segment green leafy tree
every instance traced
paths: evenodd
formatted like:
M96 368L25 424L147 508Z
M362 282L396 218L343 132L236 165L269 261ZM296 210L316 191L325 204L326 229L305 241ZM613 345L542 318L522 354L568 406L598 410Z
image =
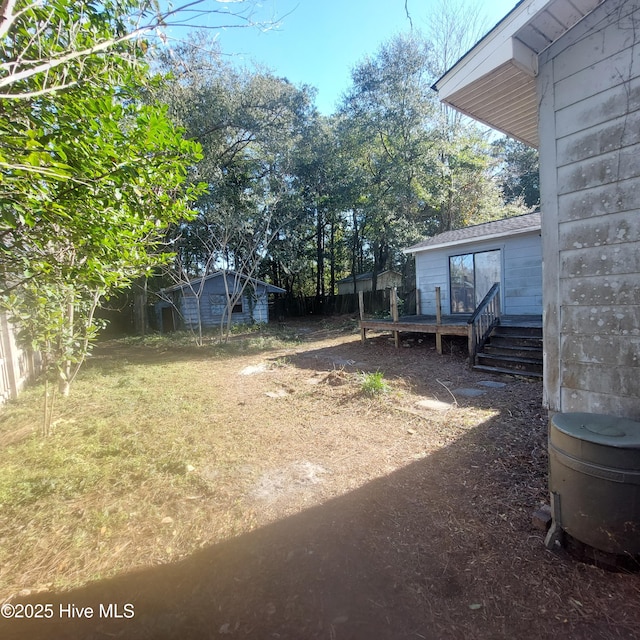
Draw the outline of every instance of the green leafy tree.
M175 4L161 3L157 0L103 0L99 3L88 0L43 0L39 2L28 0L1 0L0 5L0 98L12 98L25 101L87 82L102 83L118 60L134 60L137 56L137 47L145 51L152 40L167 41L166 31L170 27L196 27L200 24L210 29L258 26L263 29L273 26L273 22L255 22L256 0L233 0L233 11L225 0L213 3L209 0L191 0Z
M345 257L345 207L349 205L346 195L350 165L346 162L337 132L334 119L318 116L311 119L295 149L294 178L293 186L299 196L302 215L297 224L290 228L289 241L293 241L294 247L285 248L290 260L296 261L296 256L306 256L306 269L298 271L300 290L321 300L328 294L334 294L336 280L343 275ZM296 272L290 266L288 272Z
M352 72L352 87L346 95L341 113L341 138L358 162L352 173L352 201L353 265L367 265L376 274L386 268L404 268L403 259L400 249L421 237L513 214L517 206L505 207L498 184L493 175L495 161L491 156L486 133L476 126L451 114L440 106L431 87L444 58L450 58L453 45L445 51L435 50L417 31L407 35L397 36L380 48L375 56L364 60ZM436 39L436 44L440 49L443 43Z
M5 71L13 74L15 95L5 95L0 103L0 236L3 242L0 257L2 300L21 328L20 339L42 353L47 373L57 376L61 393L66 394L89 350L99 328L94 312L101 301L162 258L158 248L164 226L190 215L188 200L192 194L184 185L188 165L198 160L198 145L185 140L160 107L141 104L141 92L148 79L140 48L126 39L117 44L121 22L91 5L81 16L74 13L74 5L62 2L43 4L16 11L17 16L31 15L31 11L44 11L40 29L15 19L1 41ZM61 47L72 52L82 38L84 49L110 35L113 56L99 61L87 55L80 70L54 64L55 73L63 74L55 79L45 71L23 73L17 81L10 60L22 64L32 56L33 41L38 41L40 60L55 60ZM85 29L81 36L68 16L78 18ZM79 83L80 73L90 73Z
M522 202L525 207L529 209L538 207L540 203L539 170L538 150L506 136L492 143L492 151L498 162L497 179L507 203Z
M313 110L310 90L298 87L265 71L238 70L210 53L212 45L200 37L160 60L162 70L171 72L174 81L159 94L170 106L172 118L186 129L188 136L202 144L203 159L193 167L192 178L206 183L209 188L195 203L198 214L194 220L174 229L173 242L177 257L168 275L173 281L187 286L193 277L220 270L242 274L237 287L229 289L226 318L221 326L221 337L228 335L233 307L251 281L258 273L271 245L298 214L292 176L294 148ZM201 321L195 338L201 341Z
M360 241L368 244L371 248L374 276L400 258L399 250L410 234L410 223L424 207L436 159L432 123L437 115L437 106L430 88L433 78L430 66L430 47L418 34L398 36L382 46L375 57L366 59L352 71L352 87L344 101L342 126L349 147L357 151L362 171L358 173L360 184L358 202L353 204L363 213L360 225Z

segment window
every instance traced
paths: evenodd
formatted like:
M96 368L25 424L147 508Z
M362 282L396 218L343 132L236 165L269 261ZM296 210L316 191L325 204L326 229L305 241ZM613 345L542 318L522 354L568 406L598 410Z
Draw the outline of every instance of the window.
M500 250L489 251L452 256L449 258L451 303L451 313L472 313L495 282L501 282L501 259Z
M228 308L226 295L222 294L212 294L210 297L211 311L214 316L218 316L226 314ZM232 306L232 314L243 314L243 299L241 298Z

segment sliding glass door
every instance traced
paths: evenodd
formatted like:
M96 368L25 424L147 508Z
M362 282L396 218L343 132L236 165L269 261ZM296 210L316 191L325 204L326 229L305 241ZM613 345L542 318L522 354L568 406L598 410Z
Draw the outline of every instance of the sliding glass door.
M500 250L489 251L452 256L449 259L451 303L451 313L472 313L495 282L501 282L501 259Z

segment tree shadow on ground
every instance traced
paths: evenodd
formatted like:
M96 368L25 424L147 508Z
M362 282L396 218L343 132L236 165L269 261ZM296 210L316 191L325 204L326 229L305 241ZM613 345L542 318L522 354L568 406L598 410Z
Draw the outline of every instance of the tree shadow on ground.
M394 640L417 638L636 638L640 609L629 605L637 595L637 576L612 576L544 549L543 534L530 526L533 499L546 479L531 473L531 441L526 434L505 433L505 419L499 415L470 430L455 443L338 498L227 541L205 548L178 563L140 569L63 593L44 593L21 599L19 603L51 603L52 618L43 620L1 619L1 639L177 639L242 638ZM119 615L129 615L133 605L133 618L100 617L106 607L117 604ZM70 619L71 612L85 611L91 606L94 617ZM514 469L506 465L506 455L518 457ZM501 445L510 441L522 443L509 451Z

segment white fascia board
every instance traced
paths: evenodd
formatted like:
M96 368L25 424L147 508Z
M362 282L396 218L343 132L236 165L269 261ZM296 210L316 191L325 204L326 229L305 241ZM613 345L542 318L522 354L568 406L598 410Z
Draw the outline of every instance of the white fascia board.
M515 41L515 34L537 14L543 10L550 4L551 0L523 0L512 11L435 83L435 87L441 100L445 101L448 96L477 80L489 74L495 69L508 61L513 60L518 66L522 65L525 71L534 75L537 71L537 65L531 64L531 54L525 54L524 49L530 51L524 44ZM532 56L537 55L531 50Z
M454 240L447 242L422 247L403 249L402 253L406 255L411 255L423 252L450 247L471 245L486 241L541 231L541 227L538 225L530 227L486 235L460 240Z
M512 37L510 40L512 47L512 58L514 65L530 76L534 77L538 75L538 55L531 49L520 41Z

